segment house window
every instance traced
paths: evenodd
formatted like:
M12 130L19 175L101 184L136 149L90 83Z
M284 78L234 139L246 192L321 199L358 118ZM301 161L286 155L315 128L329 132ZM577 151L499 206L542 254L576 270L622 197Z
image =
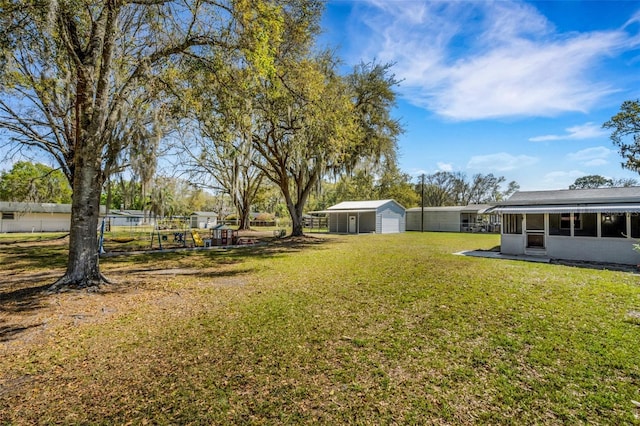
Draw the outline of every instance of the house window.
M545 247L544 242L544 234L540 233L528 233L527 236L527 248L543 248Z
M601 237L626 238L627 233L626 224L626 215L623 213L610 213L602 212L601 215Z
M503 217L503 234L522 234L522 214L505 214Z
M563 235L567 236L571 235L571 213L549 213L549 235Z
M15 218L15 213L11 212L3 212L1 216L2 219L5 220L14 220Z
M597 213L574 213L574 236L578 236L597 237Z
M549 235L555 235L570 236L570 213L563 213L559 214L549 214Z
M526 217L526 227L528 231L531 230L544 230L544 214L527 214Z
M631 227L630 234L632 238L640 238L640 213L631 213Z

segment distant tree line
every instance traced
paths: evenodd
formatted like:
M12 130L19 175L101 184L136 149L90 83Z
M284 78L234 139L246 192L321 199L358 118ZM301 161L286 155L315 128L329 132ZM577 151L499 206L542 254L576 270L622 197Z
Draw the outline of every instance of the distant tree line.
M600 175L588 175L576 179L574 183L568 187L571 189L593 189L602 188L625 187L638 186L638 180L631 178L620 178L618 179L606 178Z
M70 203L72 194L71 188L67 179L61 171L39 163L33 163L26 161L19 161L14 164L10 170L0 172L0 201L46 203Z
M476 174L469 178L463 172L453 172L442 171L424 176L424 206L446 206L491 203L504 200L519 189L517 182L511 181L505 185L506 178L502 176ZM421 191L422 181L416 187L416 191Z

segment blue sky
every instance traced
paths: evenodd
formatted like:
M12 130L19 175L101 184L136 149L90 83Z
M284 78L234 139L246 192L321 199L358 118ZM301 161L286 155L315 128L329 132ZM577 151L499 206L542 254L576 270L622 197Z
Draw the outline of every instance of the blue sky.
M638 174L621 168L622 160L602 124L618 112L622 101L640 98L640 1L551 1L533 2L503 1L328 0L324 17L322 43L335 48L347 67L372 60L395 63L393 70L400 82L396 117L400 118L406 130L399 140L401 170L414 176L441 171L461 171L468 175L493 173L518 182L523 190L565 189L580 176L596 174L612 178L640 178Z

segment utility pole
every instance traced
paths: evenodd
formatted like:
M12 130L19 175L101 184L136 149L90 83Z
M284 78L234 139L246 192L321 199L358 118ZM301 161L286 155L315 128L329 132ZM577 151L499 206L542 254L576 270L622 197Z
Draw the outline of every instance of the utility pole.
M424 232L424 181L425 177L424 172L421 176L421 232Z

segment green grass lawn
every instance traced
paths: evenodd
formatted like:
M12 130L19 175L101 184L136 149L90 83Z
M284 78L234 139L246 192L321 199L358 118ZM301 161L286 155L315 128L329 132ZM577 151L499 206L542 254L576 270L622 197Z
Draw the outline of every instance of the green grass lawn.
M279 241L267 246L223 251L203 251L125 256L102 260L104 272L121 283L100 292L41 296L40 304L53 324L35 337L27 333L0 341L0 424L62 423L67 424L290 424L307 423L338 424L640 424L640 411L632 402L640 400L640 279L635 274L546 264L454 256L452 252L497 246L500 236L475 234L409 233L397 235L325 236L295 242ZM97 317L95 321L68 320L65 326L53 327L54 314L45 309L56 304L74 304L79 312ZM29 256L23 251L14 255L2 249L0 256ZM37 259L24 267L39 271Z

